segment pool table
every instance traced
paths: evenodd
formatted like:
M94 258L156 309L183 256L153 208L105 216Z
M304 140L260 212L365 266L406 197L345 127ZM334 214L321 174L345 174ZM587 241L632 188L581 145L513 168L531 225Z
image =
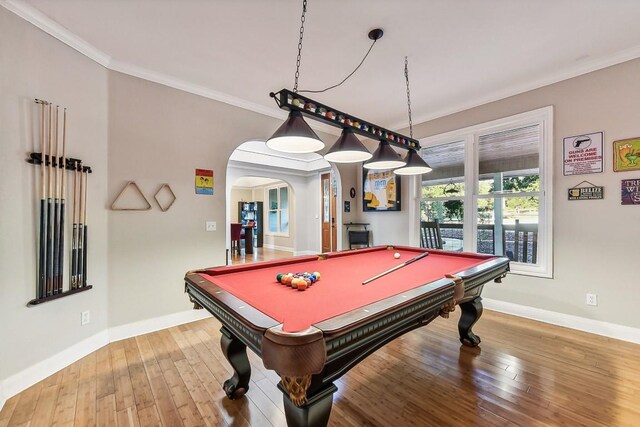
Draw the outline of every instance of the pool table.
M247 346L261 357L266 368L276 371L282 380L278 385L283 394L286 419L289 426L325 426L329 420L333 394L337 389L333 382L374 351L404 333L427 324L440 315L446 317L458 305L462 312L458 325L460 340L464 345L477 346L481 339L470 330L482 314L481 293L484 284L493 280L499 282L509 270L509 259L496 256L396 246L383 246L310 256L300 256L284 260L211 268L188 272L185 277L185 290L196 308L205 308L222 323L221 346L235 373L222 387L230 399L240 398L248 390L251 371L246 352ZM320 272L320 279L303 292L277 282L277 273ZM428 255L364 285L365 280L427 252Z

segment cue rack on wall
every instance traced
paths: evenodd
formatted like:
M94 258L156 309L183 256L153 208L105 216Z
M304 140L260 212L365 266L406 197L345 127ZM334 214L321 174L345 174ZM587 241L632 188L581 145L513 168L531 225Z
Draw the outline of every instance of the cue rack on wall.
M66 156L66 132L67 112L65 108L40 99L35 99L39 119L37 140L42 151L30 153L27 162L39 167L39 193L36 197L39 201L37 244L37 267L36 298L26 303L29 307L91 289L92 285L87 285L87 260L88 238L87 211L88 177L92 170L90 166L84 164L81 159ZM65 266L69 262L69 284L64 285ZM65 251L66 231L70 231L70 247ZM69 207L71 209L70 218L65 218ZM65 263L65 253L69 253L69 259ZM70 194L72 201L66 201Z

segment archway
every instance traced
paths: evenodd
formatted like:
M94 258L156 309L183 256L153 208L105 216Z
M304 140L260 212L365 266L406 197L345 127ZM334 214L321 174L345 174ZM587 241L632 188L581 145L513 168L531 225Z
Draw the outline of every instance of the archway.
M229 158L226 175L226 202L227 207L226 222L227 236L232 222L242 221L238 209L239 198L252 199L247 201L262 203L263 225L262 248L288 252L292 255L317 254L321 252L321 192L320 177L322 173L331 172L338 190L336 199L337 209L336 224L342 223L340 180L338 170L317 153L301 154L293 154L277 152L268 148L264 142L255 140L245 142L236 148ZM337 249L341 249L342 229L338 226ZM231 246L230 238L226 237L228 250ZM287 205L281 204L285 198Z

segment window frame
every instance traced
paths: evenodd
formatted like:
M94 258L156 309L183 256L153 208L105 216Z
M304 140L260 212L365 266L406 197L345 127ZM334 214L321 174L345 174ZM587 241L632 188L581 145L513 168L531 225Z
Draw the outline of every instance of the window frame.
M553 105L542 108L467 127L421 139L421 147L425 148L458 141L464 141L464 175L465 193L463 197L464 205L464 226L463 231L464 249L473 252L477 251L478 199L495 198L523 197L536 194L539 198L538 244L537 264L530 264L511 261L511 273L548 278L553 278L553 140ZM539 141L539 164L540 192L508 194L499 192L483 195L479 195L479 141L481 136L538 123ZM422 198L420 182L418 202L428 201L434 198Z
M291 201L291 190L288 184L278 184L280 185L275 185L264 187L265 213L265 222L264 233L269 236L288 237L290 236L289 231L291 227L290 221L287 232L281 232L281 211L287 211L289 215L289 220L291 217L290 215L291 211L290 207ZM277 212L277 232L271 232L269 225L269 213L273 211ZM270 209L269 191L274 189L277 190L277 197L278 209ZM281 194L281 188L287 188L287 196L288 206L286 209L282 209Z

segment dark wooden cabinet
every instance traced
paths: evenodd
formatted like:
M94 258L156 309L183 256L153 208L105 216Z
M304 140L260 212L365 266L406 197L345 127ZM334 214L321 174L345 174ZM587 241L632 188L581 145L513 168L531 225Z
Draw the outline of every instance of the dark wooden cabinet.
M238 220L244 227L252 223L254 224L253 231L253 247L263 247L263 202L258 201L250 202L242 202L238 202Z

